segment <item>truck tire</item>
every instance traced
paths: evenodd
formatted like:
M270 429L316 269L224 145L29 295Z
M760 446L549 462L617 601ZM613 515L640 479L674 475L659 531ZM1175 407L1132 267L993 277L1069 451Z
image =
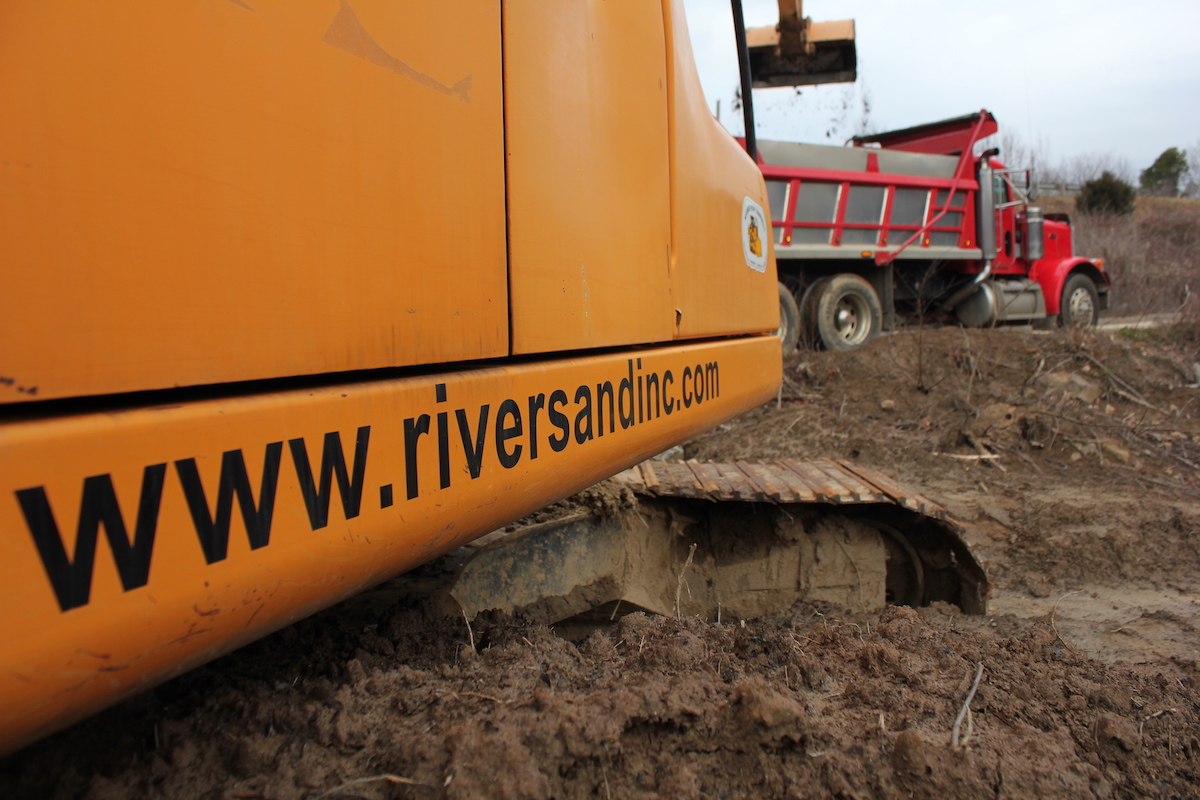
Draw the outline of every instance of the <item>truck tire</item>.
M796 299L789 288L782 281L778 283L780 307L780 326L776 332L781 340L783 355L786 357L796 349L799 341L801 320L800 311Z
M816 280L808 285L803 292L799 306L801 323L801 345L806 348L811 349L818 347L819 337L815 324L816 312L816 300L824 291L831 279L825 276Z
M1092 280L1086 274L1077 273L1070 275L1064 286L1061 298L1059 321L1059 327L1073 327L1094 326L1098 323L1099 303L1098 293Z
M810 311L810 324L818 340L825 349L833 351L847 351L855 349L876 336L881 329L882 317L881 303L873 287L864 279L856 275L844 273L814 282L806 296L806 309Z

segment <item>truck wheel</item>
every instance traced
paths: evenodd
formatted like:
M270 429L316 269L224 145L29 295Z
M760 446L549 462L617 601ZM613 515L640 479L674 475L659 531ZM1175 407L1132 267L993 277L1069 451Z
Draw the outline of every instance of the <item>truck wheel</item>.
M1060 327L1070 327L1093 326L1097 324L1099 308L1098 293L1092 280L1086 274L1076 273L1068 278L1064 286L1061 300L1059 320Z
M776 332L782 343L782 352L785 357L792 353L797 347L800 333L800 311L796 300L790 289L782 282L778 283L780 306L780 326Z
M824 349L836 351L846 351L855 349L877 335L881 327L882 313L880 301L873 287L861 277L851 274L840 274L830 278L822 279L810 287L809 302L811 309L811 324Z
M816 280L808 285L802 294L799 306L800 310L802 345L806 348L815 348L819 340L819 335L815 324L816 314L816 301L824 292L831 279L827 276Z

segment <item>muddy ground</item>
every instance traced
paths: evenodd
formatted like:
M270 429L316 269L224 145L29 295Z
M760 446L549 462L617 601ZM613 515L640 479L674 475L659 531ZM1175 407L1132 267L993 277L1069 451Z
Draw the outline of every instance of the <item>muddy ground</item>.
M921 487L964 523L994 585L989 615L971 618L946 605L856 615L804 604L779 617L735 623L630 615L576 645L541 627L493 614L468 626L419 598L439 567L296 625L0 762L0 796L11 798L692 798L1194 797L1200 794L1200 719L1197 667L1200 639L1200 374L1194 346L1155 335L943 329L884 336L855 354L807 353L790 364L780 398L686 444L685 456L703 460L844 457ZM978 674L978 687L952 747L952 731Z

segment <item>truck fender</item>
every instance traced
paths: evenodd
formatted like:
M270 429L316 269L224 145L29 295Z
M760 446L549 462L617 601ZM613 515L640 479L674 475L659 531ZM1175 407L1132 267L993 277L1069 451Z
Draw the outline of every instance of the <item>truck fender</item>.
M1061 297L1063 288L1070 275L1077 272L1087 274L1095 284L1101 299L1101 308L1107 308L1107 295L1110 283L1107 273L1092 260L1080 256L1063 259L1043 259L1038 261L1030 273L1030 278L1034 280L1041 286L1044 296L1047 316L1054 316L1060 313Z

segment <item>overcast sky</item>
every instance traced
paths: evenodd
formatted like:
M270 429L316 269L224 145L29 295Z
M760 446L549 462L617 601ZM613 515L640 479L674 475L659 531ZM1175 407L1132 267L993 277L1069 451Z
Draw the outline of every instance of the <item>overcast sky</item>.
M755 90L758 135L763 138L839 144L858 131L866 98L873 130L884 131L957 116L985 108L995 113L1002 130L1012 129L1031 147L1040 143L1053 161L1094 153L1110 153L1127 159L1135 175L1168 147L1200 147L1200 0L1010 0L987 3L940 0L805 0L803 14L815 20L855 19L857 28L858 84L815 87ZM738 76L729 0L685 0L690 30L710 108L720 99L720 119L733 133L742 133L741 113L730 111ZM747 26L772 25L778 20L776 0L743 0Z

